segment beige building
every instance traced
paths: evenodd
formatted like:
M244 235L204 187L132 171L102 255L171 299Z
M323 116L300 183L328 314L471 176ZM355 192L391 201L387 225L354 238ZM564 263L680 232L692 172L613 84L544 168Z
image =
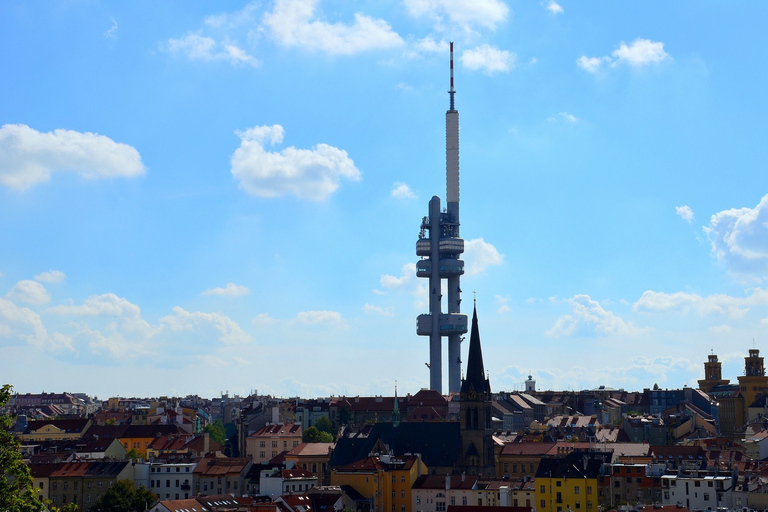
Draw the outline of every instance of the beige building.
M287 452L295 448L302 443L302 427L298 424L269 424L249 436L246 440L246 456L251 457L255 464L267 463L282 452Z

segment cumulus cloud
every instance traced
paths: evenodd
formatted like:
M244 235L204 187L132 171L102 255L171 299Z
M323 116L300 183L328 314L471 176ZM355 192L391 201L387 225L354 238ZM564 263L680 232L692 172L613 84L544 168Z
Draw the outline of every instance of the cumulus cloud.
M487 74L492 75L498 72L508 72L515 67L517 57L515 53L504 50L498 48L487 44L484 44L473 49L464 51L461 57L462 64L469 69L474 70L481 70Z
M564 121L570 123L574 123L578 122L578 118L571 114L567 112L560 112L548 118L549 121Z
M298 323L314 325L321 324L342 326L345 325L340 312L320 310L322 311L309 311L299 312L295 318Z
M416 267L415 263L408 263L402 266L400 277L387 274L382 276L380 280L382 287L392 290L402 290L408 288L417 282L416 275Z
M627 322L612 312L605 309L588 295L581 294L567 300L571 307L571 315L565 315L557 320L554 326L544 334L553 337L577 337L600 336L632 336L642 333L646 329L639 328L632 322Z
M404 199L417 199L417 197L408 185L400 182L396 182L391 192L391 196L395 198Z
M546 9L552 14L554 15L563 14L564 12L563 8L553 0L550 0L546 5Z
M231 157L231 172L240 185L248 194L261 197L277 197L290 194L302 199L323 200L337 189L342 178L354 181L360 180L361 174L345 151L326 144L318 144L310 150L288 147L279 152L270 151L264 147L279 144L283 142L284 128L279 125L259 126L237 133L241 140L240 146Z
M54 270L49 270L51 271L43 272L34 276L34 279L41 282L50 283L58 283L63 282L66 277L66 274L60 271Z
M675 206L676 214L684 220L690 224L694 218L694 214L691 208L686 205L681 206Z
M492 244L485 242L483 238L472 239L465 242L465 251L463 257L465 261L465 273L470 276L479 274L486 270L489 266L500 265L503 261L503 256Z
M758 288L749 290L749 295L740 298L722 294L717 294L704 297L697 294L681 292L670 293L658 292L650 290L644 292L638 301L633 304L633 310L640 312L675 312L684 314L693 311L702 316L715 314L720 315L725 315L732 318L741 318L748 312L751 307L768 304L768 291Z
M160 322L174 332L184 332L211 328L218 332L218 338L220 342L227 345L249 343L253 341L252 337L243 331L237 323L229 317L220 313L191 312L177 306L173 308L172 314L161 318Z
M354 22L350 24L339 23L329 23L316 16L315 10L319 0L276 0L273 11L263 15L264 29L279 43L286 46L298 46L311 51L320 51L330 54L350 55L372 50L395 48L403 46L404 42L386 21L369 17L359 13L354 14Z
M28 308L18 306L10 300L0 298L0 340L7 342L18 340L42 349L57 351L63 349L74 351L71 338L55 331L51 336L44 326L39 315Z
M224 61L234 65L244 65L257 66L259 62L236 44L227 40L220 43L210 37L201 35L200 33L189 33L182 37L177 39L169 39L163 48L170 53L176 55L185 55L189 60L212 61Z
M366 313L371 314L375 314L383 316L391 316L393 313L392 308L384 308L367 303L361 309Z
M577 65L581 68L591 73L596 73L602 68L604 64L611 67L615 67L623 63L635 68L641 68L648 65L656 64L672 58L664 50L664 43L651 41L647 39L638 38L629 45L622 41L617 49L612 52L611 56L595 57L591 57L581 56L577 61Z
M414 17L425 17L433 20L437 28L442 29L446 22L462 27L465 31L470 32L477 27L494 30L498 24L506 21L509 14L509 8L505 3L499 0L476 0L472 2L458 2L454 0L406 0L405 5L408 13Z
M236 285L230 282L224 287L218 287L206 290L202 292L202 295L226 296L235 297L246 295L249 293L248 287L240 285Z
M163 331L163 326L152 326L142 317L140 307L113 293L90 296L81 305L69 304L58 305L48 308L45 312L70 317L80 317L82 321L77 322L78 328L74 338L85 340L94 353L107 354L118 360L143 356L151 353L151 344L154 338Z
M53 172L73 172L87 179L123 177L134 177L144 174L145 168L136 149L128 145L115 142L107 137L89 132L83 133L70 130L58 129L52 132L42 133L22 124L5 124L0 129L0 183L12 189L23 191L34 185L48 181Z
M711 244L712 251L720 262L733 274L748 279L759 281L763 280L768 270L768 195L764 195L756 208L746 208L724 210L711 216L710 224L703 228Z
M15 302L21 302L34 305L41 305L50 302L50 295L43 285L37 281L27 280L23 280L16 283L14 286L5 297Z

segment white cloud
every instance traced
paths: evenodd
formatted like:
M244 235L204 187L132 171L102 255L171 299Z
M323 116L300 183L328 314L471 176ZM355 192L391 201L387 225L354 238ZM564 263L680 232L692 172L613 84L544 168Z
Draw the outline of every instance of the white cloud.
M457 0L405 0L406 9L411 16L418 17L426 17L432 19L438 28L442 30L446 19L449 23L457 25L469 32L475 27L479 27L494 30L498 24L504 22L509 14L509 8L505 3L499 0L476 0L472 2L468 2Z
M34 279L41 282L50 283L58 283L63 282L66 277L66 274L60 271L56 270L49 270L51 271L44 272L34 276Z
M239 65L243 64L252 66L256 66L259 64L258 60L247 54L247 52L228 40L220 43L208 36L203 36L199 33L190 33L178 39L169 39L163 48L170 53L175 54L183 54L190 60L213 61L222 60L234 65Z
M202 295L228 296L232 297L236 297L246 295L249 293L248 287L240 285L236 285L230 282L224 287L218 287L206 290L202 292Z
M694 214L691 208L686 205L681 206L675 206L676 214L684 220L690 224L694 218Z
M638 327L632 322L627 322L612 312L605 309L597 302L587 295L581 294L567 300L571 307L572 315L565 315L557 320L554 326L544 334L553 337L575 337L598 336L633 336L646 331Z
M391 196L395 198L406 199L417 199L417 197L406 183L396 182L391 192Z
M579 67L591 73L596 73L601 67L605 63L611 62L611 59L608 57L591 57L581 56L576 62Z
M344 326L345 324L340 313L333 311L326 311L309 311L299 312L296 317L296 321L303 324L312 324L310 325L323 324Z
M499 314L506 313L512 311L512 310L507 304L503 305L497 309L497 313L501 313Z
M633 304L633 310L640 312L663 312L668 311L686 314L692 310L702 316L714 314L725 315L731 318L741 318L748 312L751 307L768 304L768 291L758 288L750 290L750 294L742 298L721 294L712 295L705 297L696 294L681 292L676 292L671 294L649 290L643 293L639 300Z
M463 257L466 263L465 268L466 274L470 276L479 274L486 270L489 266L500 265L503 261L503 257L492 244L485 242L483 238L479 238L465 241L465 251Z
M16 302L21 302L34 305L41 305L50 302L50 295L43 285L38 282L30 280L23 280L16 283L14 286L5 297Z
M55 331L54 335L49 335L38 314L25 307L19 307L10 300L0 298L0 339L6 342L16 339L39 348L57 351L63 349L74 351L71 338Z
M49 180L51 173L69 171L88 179L123 177L134 177L144 174L145 169L138 151L129 145L115 142L107 137L89 132L83 133L70 130L58 129L52 132L42 133L22 124L7 124L0 128L0 183L10 188L22 191L32 186Z
M236 132L241 139L241 144L231 158L231 172L239 182L239 186L251 195L262 197L276 197L291 194L302 199L323 200L338 188L342 177L356 182L360 177L360 172L345 151L326 144L318 144L310 150L288 147L279 152L267 151L265 144L275 145L282 142L284 130L279 124L271 126L258 126L242 132Z
M416 281L416 267L415 263L406 263L402 268L400 277L389 275L384 275L380 278L380 282L383 287L392 290L401 290L407 287Z
M259 7L258 2L254 2L248 4L242 9L233 13L223 13L221 14L208 16L203 22L207 25L215 28L228 27L235 27L252 22L255 14Z
M721 264L725 265L729 272L741 277L758 281L764 280L768 268L768 195L764 195L756 208L745 208L725 210L712 215L709 226L703 228L711 243L712 250Z
M461 57L462 64L469 69L474 70L481 70L489 75L499 72L508 72L515 67L517 57L515 53L504 50L498 48L487 44L484 44L473 49L464 51Z
M367 303L361 309L366 313L373 314L377 314L383 316L391 316L393 313L392 308L384 308Z
M402 39L385 20L371 18L360 13L355 13L353 24L329 23L316 17L315 10L319 0L276 0L273 11L264 15L264 28L281 44L287 46L299 46L311 51L320 51L330 54L352 55L366 51L401 47L405 44Z
M253 323L257 325L263 326L272 325L277 321L267 313L260 313L253 319Z
M546 6L546 8L550 13L554 15L563 14L564 12L563 8L553 0L550 0Z
M578 118L571 114L567 112L560 112L555 115L549 117L548 120L551 121L556 121L561 120L570 123L574 123L578 122Z
M625 62L634 67L640 67L654 63L658 63L669 58L669 56L664 50L664 44L660 42L654 42L647 39L638 38L628 46L622 41L619 48L611 54L615 58L614 65L620 62Z
M577 61L577 65L581 68L591 73L595 73L599 71L604 64L615 67L622 63L625 63L635 68L640 68L652 64L656 64L672 58L664 50L664 43L651 41L647 39L638 38L629 45L622 41L617 49L612 52L611 56L595 57L591 57L581 56Z
M117 36L118 25L116 21L113 17L110 17L111 23L112 21L112 26L106 31L104 33L104 37L108 38L109 39L115 39Z
M80 305L69 304L50 307L45 312L70 317L84 317L85 321L78 324L78 330L75 334L76 339L83 338L88 344L90 349L96 353L106 353L116 359L135 358L148 355L152 352L151 344L155 337L163 331L163 326L152 326L142 318L140 307L113 293L90 296Z
M219 332L219 341L226 345L248 343L252 342L253 338L242 330L238 324L229 317L220 313L191 312L177 306L172 309L173 313L160 319L160 322L165 325L174 332L184 332L212 328Z

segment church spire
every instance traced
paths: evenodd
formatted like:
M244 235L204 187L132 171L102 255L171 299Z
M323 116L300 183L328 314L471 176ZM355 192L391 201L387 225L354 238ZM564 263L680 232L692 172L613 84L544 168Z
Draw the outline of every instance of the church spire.
M473 313L466 376L462 384L461 393L469 392L470 386L474 389L475 393L490 393L490 384L485 374L482 351L480 340L476 306L475 302Z

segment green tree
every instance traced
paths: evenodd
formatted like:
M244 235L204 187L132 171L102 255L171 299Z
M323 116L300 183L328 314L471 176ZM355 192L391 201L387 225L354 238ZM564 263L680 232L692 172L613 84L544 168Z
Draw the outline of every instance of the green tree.
M311 443L316 443L320 442L329 443L333 442L333 436L326 432L321 431L316 426L311 426L303 432L302 439L304 442Z
M33 487L33 482L29 469L23 462L22 456L19 450L19 442L13 434L11 429L15 420L10 416L0 414L0 510L12 512L38 512L44 510L44 505L39 499ZM0 410L6 405L12 394L12 386L5 384L0 389Z
M315 425L317 428L319 430L333 435L332 425L328 417L322 416L316 421Z
M94 504L91 508L91 512L142 512L152 506L157 500L157 496L149 490L142 487L137 487L133 481L125 479L116 481Z
M226 439L227 439L225 426L222 420L216 420L211 424L207 425L202 431L210 434L211 438L218 442L223 446L226 444Z
M342 407L340 411L339 412L339 422L343 427L351 422L352 418L350 413L346 407Z
M134 460L142 458L140 453L134 448L133 448L126 453L126 458Z

